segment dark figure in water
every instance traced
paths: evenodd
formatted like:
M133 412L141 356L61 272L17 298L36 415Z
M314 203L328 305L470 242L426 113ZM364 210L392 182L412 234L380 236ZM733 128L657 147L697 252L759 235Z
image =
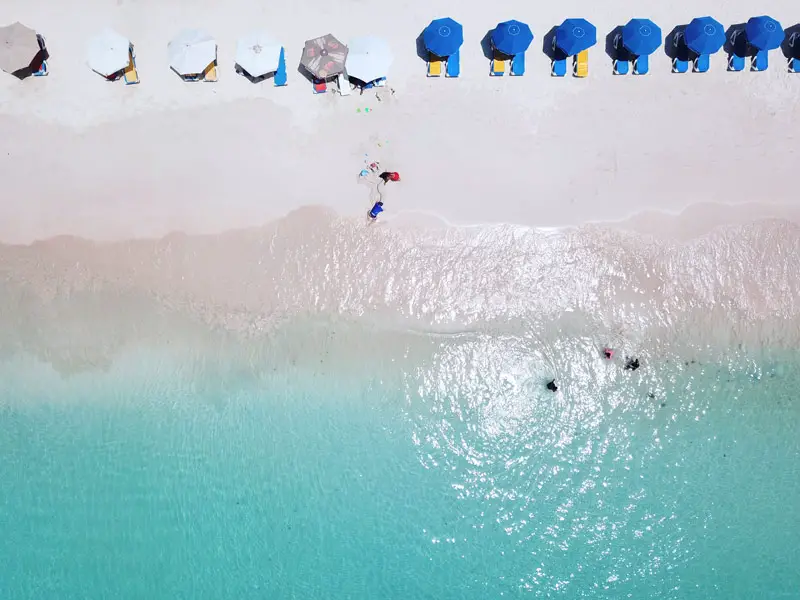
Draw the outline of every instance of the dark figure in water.
M547 389L553 392L557 392L558 388L555 382L555 380L550 380L546 385Z
M632 358L628 357L626 359L625 370L630 370L634 371L638 369L640 365L640 361L636 358Z

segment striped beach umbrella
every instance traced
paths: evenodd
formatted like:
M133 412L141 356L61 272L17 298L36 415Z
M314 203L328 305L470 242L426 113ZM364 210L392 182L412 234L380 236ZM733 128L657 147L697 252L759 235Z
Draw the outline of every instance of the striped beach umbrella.
M331 34L323 36L306 41L301 59L301 65L316 78L325 79L342 73L345 69L345 63L349 48Z

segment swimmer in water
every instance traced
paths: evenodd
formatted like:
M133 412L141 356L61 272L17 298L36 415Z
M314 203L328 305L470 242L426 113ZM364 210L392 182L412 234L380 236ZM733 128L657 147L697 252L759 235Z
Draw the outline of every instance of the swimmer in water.
M629 370L634 371L638 369L640 365L639 359L635 358L626 357L625 370Z
M555 382L555 380L552 380L547 383L546 388L551 391L553 392L557 392L558 388Z
M610 360L612 359L614 354L614 350L610 348L607 347L603 349L603 354L606 359Z

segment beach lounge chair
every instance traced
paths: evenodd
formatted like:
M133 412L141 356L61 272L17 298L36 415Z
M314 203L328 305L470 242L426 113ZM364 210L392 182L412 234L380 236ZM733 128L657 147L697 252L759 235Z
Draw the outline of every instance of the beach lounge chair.
M47 64L46 60L43 60L38 70L34 72L33 71L33 76L46 76L48 75Z
M588 49L582 51L573 57L573 75L576 77L583 78L588 76L589 68L589 54Z
M351 93L351 89L348 77L344 73L340 73L337 77L337 82L338 90L341 96L349 96Z
M738 72L744 70L745 62L745 57L734 52L729 55L728 64L728 70Z
M788 69L790 73L800 73L800 58L788 58Z
M431 56L428 62L428 66L427 77L440 77L442 73L442 60L437 57Z
M445 76L451 78L455 78L459 77L460 73L460 56L458 50L455 53L449 56L447 62Z
M672 73L686 73L688 70L688 61L681 59L677 57L672 59Z
M755 71L759 72L767 70L768 66L768 52L764 50L760 50L752 57L751 64L751 71Z
M693 72L700 73L704 73L709 70L710 58L709 54L703 54L694 59L693 64Z
M525 53L519 53L512 58L511 65L510 76L520 76L524 75L525 71Z
M506 64L505 60L500 59L496 57L491 61L491 67L490 76L503 76L505 73L505 68Z
M124 81L126 85L138 84L140 80L139 79L138 72L135 61L135 57L132 46L129 51L129 62L123 72Z
M649 71L649 59L648 55L642 55L634 58L633 63L633 73L636 75L646 75Z
M613 60L613 71L614 75L624 75L628 74L629 68L629 61L618 59Z
M218 75L216 62L212 62L207 66L202 75L203 81L210 82L214 82L218 81Z
M318 79L314 79L313 84L313 90L315 94L327 93L327 85L325 80Z
M278 69L275 73L274 78L274 86L278 87L282 86L286 86L288 81L287 74L285 56L284 49L282 48L280 53Z
M378 79L374 82L375 87L385 87L387 82L386 76Z
M551 76L558 77L563 77L566 75L567 67L567 63L566 59L554 59L551 63Z

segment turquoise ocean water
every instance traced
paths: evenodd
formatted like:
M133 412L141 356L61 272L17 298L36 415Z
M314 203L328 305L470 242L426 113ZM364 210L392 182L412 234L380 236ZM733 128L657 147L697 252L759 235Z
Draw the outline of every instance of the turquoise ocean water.
M396 327L410 318L401 309L381 320L352 308L353 297L319 276L318 311L283 321L265 338L202 337L164 333L184 314L206 310L198 290L146 301L82 258L80 283L63 283L71 264L63 250L33 263L23 250L3 262L0 368L0 598L222 598L385 599L586 598L739 599L800 597L800 573L796 561L800 500L800 355L784 342L795 330L791 265L799 236L779 238L774 233L755 236L780 249L769 253L741 235L688 247L652 247L647 256L602 243L615 257L599 257L586 240L506 238L517 256L529 242L540 262L498 260L507 270L504 291L491 278L503 276L476 244L457 240L408 253L402 281L385 279L382 300L430 316L429 327ZM733 278L718 262L747 256L771 257ZM604 339L625 348L609 363L599 353ZM600 313L606 294L622 300L592 321L588 297ZM63 282L41 289L25 266ZM432 284L412 268L424 262L445 282ZM551 289L554 259L573 268ZM759 286L749 305L738 290L769 279L775 287ZM624 354L630 350L643 360L637 372L624 370ZM255 292L248 287L235 308L243 312ZM330 317L327 297L340 299L339 317ZM445 311L429 299L450 294L451 306ZM230 304L222 294L213 297L217 314ZM340 263L333 276L345 282L348 267ZM566 279L574 280L584 296L572 296ZM667 298L682 298L684 313L669 304ZM699 343L703 326L715 345ZM291 278L293 259L278 270ZM543 386L555 376L558 394ZM117 266L127 282L137 275Z

